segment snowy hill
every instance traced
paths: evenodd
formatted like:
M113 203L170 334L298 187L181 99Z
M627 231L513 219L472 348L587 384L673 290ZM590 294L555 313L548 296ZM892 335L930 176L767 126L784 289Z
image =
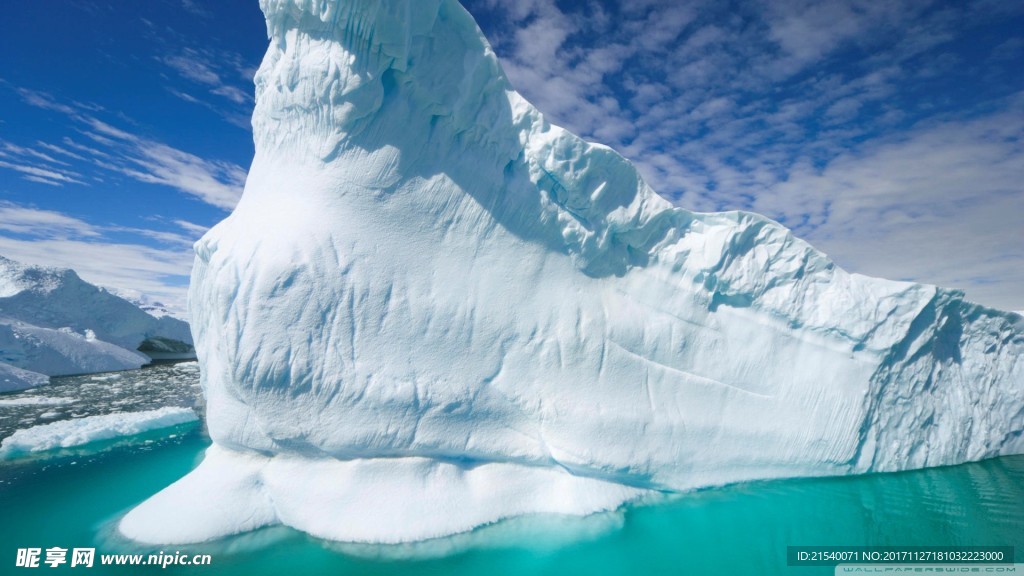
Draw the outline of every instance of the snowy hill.
M162 543L198 541L279 522L327 539L395 543L442 536L523 513L593 513L642 495L765 478L849 474L942 465L1024 451L1024 318L967 302L958 291L849 274L777 223L750 213L695 213L673 206L653 192L629 162L605 146L588 143L552 124L510 87L498 61L469 14L454 0L262 0L271 42L256 78L257 102L253 119L256 154L237 210L198 241L189 299L201 364L212 445L198 469L127 514L119 529L136 540Z
M44 383L49 376L98 372L139 368L151 361L150 355L139 351L188 352L192 350L190 329L186 323L170 317L157 318L107 291L85 282L70 270L24 265L0 256L0 364L4 364L0 392Z

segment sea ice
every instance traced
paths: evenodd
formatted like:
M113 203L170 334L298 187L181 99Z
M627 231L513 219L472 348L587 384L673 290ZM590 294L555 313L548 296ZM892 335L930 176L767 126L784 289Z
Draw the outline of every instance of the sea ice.
M22 455L47 451L55 449L76 447L99 441L134 435L197 420L197 416L190 408L172 407L165 407L147 411L107 414L54 422L16 431L0 443L0 459L11 459Z
M7 406L27 406L36 405L40 406L59 405L71 404L75 400L71 398L36 396L23 396L15 398L0 398L0 407Z

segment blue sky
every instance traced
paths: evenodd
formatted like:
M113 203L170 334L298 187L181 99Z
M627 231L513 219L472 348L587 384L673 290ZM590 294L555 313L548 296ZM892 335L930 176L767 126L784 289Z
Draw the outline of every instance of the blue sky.
M760 212L781 221L854 272L963 288L973 300L1004 308L1024 310L1024 3L987 0L972 2L841 0L701 1L653 0L566 2L550 0L466 0L516 87L553 121L589 139L609 144L633 161L656 190L679 205L694 210L744 209ZM0 254L25 262L73 267L86 279L115 289L137 291L182 310L194 239L227 214L240 194L253 150L248 121L252 106L252 78L267 43L257 0L204 2L195 0L16 2L0 24Z

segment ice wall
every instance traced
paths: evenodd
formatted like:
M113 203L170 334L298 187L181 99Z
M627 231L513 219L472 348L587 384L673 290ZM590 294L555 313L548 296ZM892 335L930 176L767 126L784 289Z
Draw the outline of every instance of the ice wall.
M131 512L120 525L126 536L151 542L188 542L281 522L329 539L394 542L444 535L513 515L534 512L589 513L654 490L674 491L758 478L860 473L947 464L1024 451L1024 319L966 302L960 292L848 274L774 221L744 212L701 214L673 207L647 187L631 164L607 147L588 143L552 124L513 90L473 19L453 0L262 0L271 42L256 79L255 159L238 209L197 243L190 300L214 446L196 471Z

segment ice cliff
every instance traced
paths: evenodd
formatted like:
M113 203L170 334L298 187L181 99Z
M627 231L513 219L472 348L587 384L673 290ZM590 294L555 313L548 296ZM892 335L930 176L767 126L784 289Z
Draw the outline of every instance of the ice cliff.
M0 393L47 383L49 376L134 369L150 362L150 357L139 351L191 350L192 338L188 324L171 317L156 318L127 301L82 280L71 270L23 265L0 256Z
M777 223L748 212L696 213L672 206L653 192L623 157L554 126L513 90L472 17L454 0L262 0L271 42L256 78L255 157L243 197L234 213L197 242L190 301L214 447L195 471L130 512L119 527L131 539L187 543L281 522L324 538L390 543L441 536L525 512L588 513L655 491L677 491L757 478L849 474L942 465L1024 451L1024 318L967 302L958 291L849 274Z

